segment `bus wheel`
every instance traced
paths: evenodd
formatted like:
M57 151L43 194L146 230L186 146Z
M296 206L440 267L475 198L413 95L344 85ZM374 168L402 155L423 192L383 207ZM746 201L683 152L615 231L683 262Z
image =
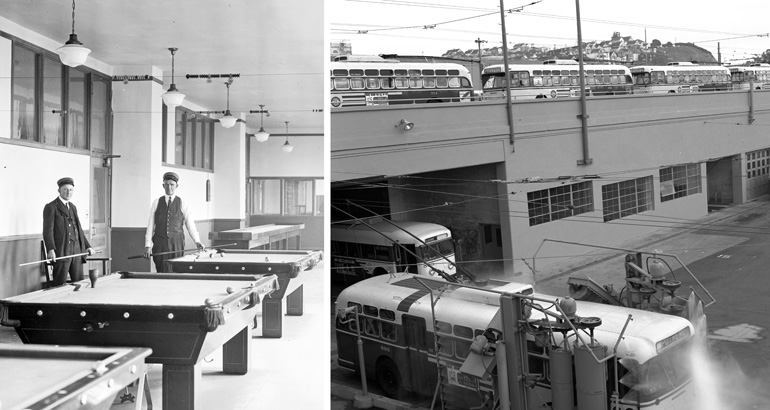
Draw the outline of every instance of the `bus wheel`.
M401 376L397 365L391 360L387 358L384 358L377 364L375 374L376 380L378 384L383 390L388 397L396 399L400 398L403 394L403 388Z

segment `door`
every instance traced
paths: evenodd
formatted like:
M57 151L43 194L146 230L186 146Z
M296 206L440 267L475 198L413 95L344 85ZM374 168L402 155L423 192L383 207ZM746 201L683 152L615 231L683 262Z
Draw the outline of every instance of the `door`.
M89 229L89 241L93 249L101 252L91 256L88 269L99 269L101 274L106 274L110 272L109 260L110 256L111 196L111 155L112 118L111 101L111 78L91 73L89 91L91 96L89 107L89 146L91 153L91 188ZM99 258L108 260L98 262Z
M91 261L87 264L89 269L99 269L101 274L106 274L110 272L110 265L108 260L100 261L96 259L104 259L110 257L110 168L104 166L102 157L92 157L91 162L91 195L90 212L89 241L92 247L98 253L90 257Z

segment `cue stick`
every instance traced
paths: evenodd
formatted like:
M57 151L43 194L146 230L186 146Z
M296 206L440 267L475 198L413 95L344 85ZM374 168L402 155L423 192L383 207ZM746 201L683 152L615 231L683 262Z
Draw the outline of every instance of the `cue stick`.
M171 251L152 254L149 255L150 257L155 256L168 255L166 254L184 253L194 251L200 251L196 248L194 249L190 249L179 251ZM212 249L237 245L237 243L230 243L232 244L227 244L208 247L203 249ZM127 259L134 259L143 258L143 255L135 255L127 257Z
M50 263L55 261L52 259L45 259L43 260L37 261L20 264L19 266L25 266L34 264L45 263ZM85 253L81 253L77 254L64 256L55 258L57 260L62 259L73 258L75 257L89 255L89 254L90 253L86 252ZM93 254L100 253L101 253L101 250L96 250Z

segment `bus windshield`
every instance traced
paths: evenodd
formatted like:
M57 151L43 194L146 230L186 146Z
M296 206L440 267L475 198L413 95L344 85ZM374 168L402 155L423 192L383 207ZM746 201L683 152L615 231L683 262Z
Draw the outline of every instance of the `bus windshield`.
M621 359L620 364L628 370L627 374L620 379L620 383L631 389L623 398L623 402L650 402L659 398L685 383L691 376L690 370L689 350L691 346L691 341L680 344L654 357L640 366L634 359Z
M443 240L429 243L428 247L420 245L417 249L417 255L422 259L427 261L437 259L443 256L453 255L455 253L454 244L451 238L448 238Z

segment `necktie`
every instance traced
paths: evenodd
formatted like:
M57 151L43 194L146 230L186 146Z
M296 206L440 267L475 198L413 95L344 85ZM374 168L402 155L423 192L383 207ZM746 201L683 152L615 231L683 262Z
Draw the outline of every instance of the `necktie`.
M170 206L171 201L171 197L169 195L167 198L167 206Z

